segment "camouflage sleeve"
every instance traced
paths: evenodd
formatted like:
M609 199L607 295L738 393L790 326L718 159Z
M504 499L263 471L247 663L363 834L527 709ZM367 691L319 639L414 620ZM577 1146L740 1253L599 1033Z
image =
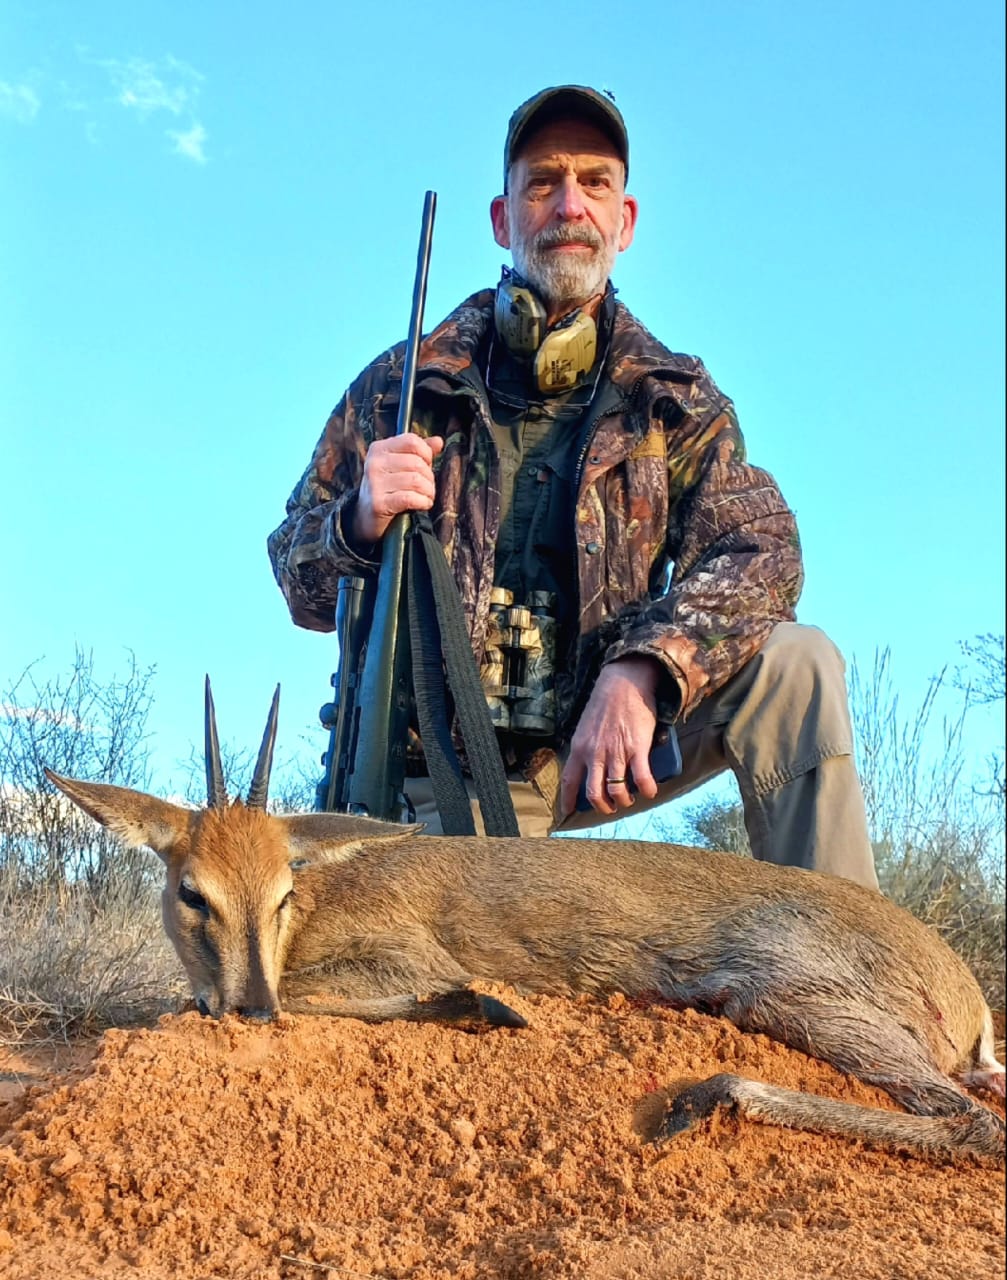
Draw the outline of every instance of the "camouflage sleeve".
M388 433L388 414L384 410L385 395L401 372L401 347L386 352L357 378L329 417L308 466L287 502L285 520L266 540L273 573L296 625L319 631L334 630L338 581L343 576L375 573L378 562L361 558L347 539L348 523L356 500L367 447L378 436Z
M606 662L635 653L658 657L669 676L659 710L662 718L685 718L704 698L719 689L758 652L777 623L792 620L803 582L802 560L796 522L771 475L746 461L743 441L731 403L720 396L716 409L669 459L670 509L667 552L675 564L668 594L626 619L621 637L606 653Z

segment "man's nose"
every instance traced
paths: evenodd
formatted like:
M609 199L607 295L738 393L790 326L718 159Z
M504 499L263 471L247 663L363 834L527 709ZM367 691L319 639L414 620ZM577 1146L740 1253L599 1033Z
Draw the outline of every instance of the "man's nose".
M582 191L576 175L568 174L564 178L559 190L559 196L556 207L556 215L563 220L576 220L585 216L585 205Z

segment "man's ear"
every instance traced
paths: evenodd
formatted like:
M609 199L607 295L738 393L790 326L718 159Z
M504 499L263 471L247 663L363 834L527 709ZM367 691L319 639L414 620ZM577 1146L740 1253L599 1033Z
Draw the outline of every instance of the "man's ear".
M496 242L502 247L507 249L511 248L510 239L508 201L506 196L501 195L494 198L490 205L491 221Z
M633 239L638 215L638 200L634 197L626 194L623 201L623 218L618 247L620 252L628 248Z

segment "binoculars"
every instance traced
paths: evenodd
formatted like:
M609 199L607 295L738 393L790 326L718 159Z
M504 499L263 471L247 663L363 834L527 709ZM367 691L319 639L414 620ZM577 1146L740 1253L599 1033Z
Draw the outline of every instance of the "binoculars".
M555 734L556 714L554 676L557 620L555 614L556 598L553 593L541 591L531 593L526 605L514 605L513 592L503 588L493 588L484 656L480 668L481 680L494 727L500 731L542 736Z

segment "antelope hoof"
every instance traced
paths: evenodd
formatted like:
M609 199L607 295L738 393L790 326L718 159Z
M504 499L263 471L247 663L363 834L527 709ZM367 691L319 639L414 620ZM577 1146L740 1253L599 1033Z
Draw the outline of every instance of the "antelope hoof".
M425 1018L473 1030L488 1027L497 1027L517 1029L526 1028L528 1024L521 1015L499 1000L464 989L459 989L432 997L422 1003Z
M241 1007L237 1011L239 1017L246 1021L263 1023L270 1022L275 1018L275 1011L267 1007Z
M479 995L477 999L478 1006L487 1023L492 1026L516 1029L522 1029L527 1028L528 1024L525 1018L503 1002L492 997Z
M703 1120L711 1116L718 1107L733 1104L734 1100L731 1091L732 1076L721 1074L697 1083L692 1083L681 1089L673 1099L652 1141L654 1145L658 1145L692 1129Z

